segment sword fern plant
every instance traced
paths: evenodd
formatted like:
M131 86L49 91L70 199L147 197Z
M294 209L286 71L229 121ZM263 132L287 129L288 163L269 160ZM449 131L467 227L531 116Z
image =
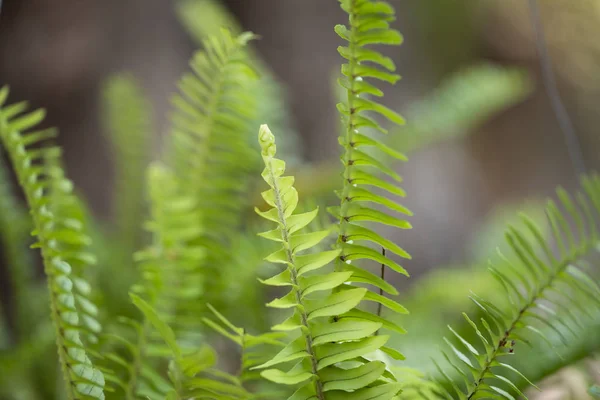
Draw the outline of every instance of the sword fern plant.
M338 204L332 204L286 174L286 164L277 154L275 137L265 122L272 123L288 151L294 139L285 134L284 97L274 78L250 47L255 34L239 32L216 2L206 0L181 0L178 10L202 49L194 56L173 97L172 127L163 159L147 165L151 111L137 83L126 75L111 79L106 91L107 118L119 176L115 199L119 228L115 235L96 224L65 174L60 148L53 144L57 131L41 128L44 111L28 111L26 103L8 104L9 88L0 89L0 137L31 213L28 219L10 189L8 174L0 164L0 231L12 274L8 286L17 300L18 319L3 309L0 342L0 399L288 399L293 400L510 399L525 397L529 387L557 369L599 352L600 296L594 254L599 243L600 179L596 174L582 178L582 190L571 196L561 188L546 209L551 237L526 215L521 219L524 230L509 226L505 235L510 255L500 251L487 276L477 270L477 281L493 295L487 299L471 292L472 308L457 309L449 332L434 368L411 350L407 364L423 366L422 371L407 368L399 348L412 349L401 323L411 317L397 298L400 292L386 278L387 269L409 276L398 260L411 258L399 244L382 233L382 228L410 229L409 212L397 199L406 196L392 160L407 161L395 144L408 143L407 151L437 138L425 120L403 132L401 115L381 103L381 82L396 84L395 64L374 45L400 45L404 38L392 26L396 16L390 2L374 0L339 0L348 22L334 28L345 43L337 49L344 61L338 83L346 95L338 107L344 131L340 137L342 170L337 186ZM450 84L444 94L464 98L476 110L451 118L446 97L428 112L434 122L450 120L453 127L472 123L478 113L487 115L511 96L516 101L525 93L523 75L486 70L470 80L462 76L458 91ZM422 285L433 304L405 295L402 300L421 321L434 320L442 299L453 299L475 274L465 270L452 275L459 288ZM41 300L49 303L63 385L53 386L55 359L47 356L46 323L26 319ZM19 246L25 245L24 227L30 227L40 250L48 289L46 296L39 294L28 260ZM467 82L481 82L483 76L498 83L487 86L484 97ZM260 169L265 189L259 205L254 196ZM424 137L407 139L386 138L390 121L392 136L407 132ZM206 26L234 26L234 31L225 30L206 32ZM147 241L142 250L129 254L142 239ZM244 329L231 322L225 314L243 322ZM543 343L563 354L555 358ZM149 210L148 223L138 221ZM198 26L203 17L213 24ZM489 282L494 277L503 291ZM321 203L335 219L328 219Z

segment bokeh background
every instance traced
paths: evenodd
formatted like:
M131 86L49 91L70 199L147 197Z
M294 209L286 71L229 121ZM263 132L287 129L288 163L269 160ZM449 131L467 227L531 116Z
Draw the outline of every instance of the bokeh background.
M421 271L439 263L465 260L466 244L496 205L551 193L557 184L572 186L575 179L558 125L539 80L539 70L532 27L525 1L438 0L434 1L395 1L399 18L397 26L405 35L405 44L391 53L404 79L386 92L386 102L403 111L432 95L432 91L461 70L487 61L503 67L522 67L535 88L523 98L517 96L487 118L480 118L477 124L457 124L459 130L469 130L455 140L448 140L411 154L411 162L401 168L409 194L407 204L414 212L414 229L403 240L414 255L412 270ZM69 173L99 216L110 219L111 153L102 132L100 97L101 86L110 73L126 70L136 75L153 104L157 136L167 131L170 94L196 46L179 21L173 0L109 0L101 2L66 0L5 0L0 21L0 80L11 85L13 100L25 99L48 110L48 123L60 127ZM333 78L341 61L335 49L340 42L331 27L344 16L335 1L227 0L221 1L244 28L262 36L255 47L287 92L293 126L302 147L298 155L310 162L325 162L337 158L337 119ZM598 139L595 130L598 116L594 106L600 94L600 48L596 41L600 10L599 2L591 0L550 0L540 2L548 44L563 96L571 114L590 166L597 164ZM158 153L161 140L155 140L155 149ZM454 99L459 109L461 99Z
M414 258L404 263L415 279L393 282L408 292L428 271L455 268L481 261L501 236L498 227L514 209L528 207L552 193L558 184L572 190L578 183L565 146L565 140L543 88L530 15L526 0L392 0L398 15L397 28L405 35L404 45L386 52L396 61L402 81L386 91L385 102L408 118L407 126L396 131L398 148L409 153L410 162L397 166L408 194L405 203L414 213L412 230L397 234L395 238ZM115 224L111 204L115 165L103 117L102 94L105 81L113 73L127 71L137 79L152 105L153 153L157 157L169 128L169 98L198 44L186 28L186 16L178 13L180 1L156 0L4 0L0 17L0 83L11 85L11 101L27 100L34 106L48 109L47 124L60 127L60 144L64 147L67 171L99 220ZM345 18L335 0L223 0L217 2L235 23L262 36L253 46L284 91L287 102L286 124L291 158L308 181L328 180L338 158L338 115L335 109L338 93L334 84L341 60L335 49L340 42L332 27ZM560 92L573 121L588 168L599 165L600 136L596 132L600 119L596 106L600 99L600 2L596 0L539 0L539 7L545 28L544 32ZM1 284L3 304L10 303L10 290ZM6 268L0 272L3 281L8 280Z

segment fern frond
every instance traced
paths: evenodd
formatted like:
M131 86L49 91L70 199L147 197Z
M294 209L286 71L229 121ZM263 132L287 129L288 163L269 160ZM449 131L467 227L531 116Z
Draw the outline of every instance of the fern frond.
M183 194L179 183L172 172L160 164L152 164L148 170L147 182L151 207L151 220L146 227L152 233L153 243L146 249L135 254L135 259L139 263L142 280L132 287L132 292L144 300L157 316L163 321L186 343L196 343L198 338L196 332L201 324L191 304L202 295L203 273L198 267L205 253L205 249L194 243L201 233L197 226L198 214L195 200ZM153 399L163 398L171 387L155 378L156 355L152 356L149 349L160 347L163 340L158 337L145 313L142 322L127 319L123 321L132 328L132 332L119 332L115 334L118 341L124 344L126 355L111 354L111 358L116 363L126 368L115 381L128 400L149 397Z
M190 315L190 306L193 301L203 295L202 291L205 273L201 268L200 264L206 253L206 249L197 242L202 232L198 225L199 212L196 200L185 193L173 172L166 167L159 164L152 164L148 171L148 184L150 195L152 220L146 226L153 236L153 243L149 248L136 254L136 260L141 263L143 283L134 287L134 292L154 301L162 318L178 332L197 328L200 323L196 315Z
M226 7L217 1L211 0L177 0L175 3L175 10L179 20L184 29L197 44L202 45L204 40L209 37L219 33L221 29L226 28L236 35L242 32L241 26L228 11Z
M334 29L344 39L348 41L348 47L338 47L339 52L348 62L342 66L342 72L345 77L340 79L340 83L347 91L347 102L337 104L346 128L344 136L339 139L344 151L342 162L344 166L342 191L338 193L341 199L341 206L328 210L340 220L337 246L341 251L335 271L352 273L351 282L372 285L381 291L377 293L369 290L363 300L375 302L395 312L402 313L408 312L400 304L382 295L384 291L396 296L397 291L382 279L366 270L350 264L356 261L371 260L408 277L406 270L388 256L382 255L381 248L402 258L410 258L409 254L399 246L364 225L364 223L378 223L406 230L412 226L398 214L411 215L410 211L395 201L373 190L380 189L396 196L404 196L404 191L375 175L380 171L398 181L402 180L397 173L378 160L381 154L388 154L402 160L404 156L365 133L367 129L385 132L376 121L370 118L368 114L382 116L395 123L405 123L400 115L366 96L381 96L382 92L366 79L374 79L395 83L400 77L392 73L395 67L392 61L378 52L367 47L372 44L399 44L403 41L400 33L390 28L389 22L394 20L394 10L387 2L366 0L341 0L341 6L349 16L349 27L339 25ZM369 321L381 317L364 311L354 310L355 317ZM386 323L383 327L403 332L401 328ZM369 155L364 149L374 149L379 155ZM385 207L388 211L379 210Z
M431 93L421 100L414 103L405 112L411 123L391 131L388 144L395 148L402 148L404 152L409 153L444 141L458 139L471 133L473 129L500 112L521 102L531 94L534 88L531 78L522 69L485 63L471 66L455 73Z
M104 110L108 124L107 129L107 136L111 145L113 158L115 165L115 186L113 204L114 215L118 228L116 239L124 254L130 257L139 243L141 233L139 223L143 218L144 213L143 200L145 170L148 164L153 139L151 121L151 107L135 80L130 75L114 75L105 83L104 92Z
M255 91L260 100L257 105L256 116L251 128L251 136L253 140L256 128L262 123L268 124L274 131L287 133L284 137L280 138L278 144L280 155L284 156L288 162L295 161L301 153L300 137L296 131L292 129L292 118L289 106L289 101L286 90L278 80L270 67L264 61L252 46L247 46L251 65L259 72L259 78L255 83ZM202 45L204 40L218 33L224 27L231 30L234 35L238 35L243 32L239 23L223 3L217 0L177 0L176 5L177 14L183 26L190 36L198 45Z
M515 355L515 359L511 364L523 374L526 378L514 374L510 377L513 383L523 391L531 387L530 382L542 382L556 374L561 370L581 364L585 359L600 352L600 337L597 333L600 329L600 308L596 307L597 300L580 298L579 301L586 302L586 315L581 315L579 311L568 310L578 318L578 324L566 327L559 323L552 327L540 327L540 331L544 333L550 341L550 345L543 341L526 348L520 348ZM558 311L559 317L554 317L555 321L564 320L564 312ZM568 346L564 345L561 336L565 336L568 340ZM560 335L556 333L554 329L559 329ZM549 346L555 351L548 351Z
M210 347L206 346L189 351L179 345L175 333L150 304L134 294L131 294L132 301L144 315L145 319L154 327L168 348L172 361L169 365L169 377L174 387L168 392L165 398L170 399L206 398L225 400L238 400L251 399L252 395L244 389L238 378L217 370L213 368L216 361L216 354Z
M355 399L369 398L376 395L389 400L400 390L393 377L384 377L385 366L382 362L366 360L366 355L379 349L388 341L388 335L372 336L383 324L374 316L370 320L361 317L358 310L352 311L363 299L368 299L369 294L365 288L353 288L345 283L352 280L353 271L343 271L324 273L323 269L340 255L341 249L311 254L300 254L313 248L329 235L329 230L303 233L302 229L315 219L319 210L294 215L298 202L298 194L293 185L293 177L284 177L285 163L275 157L276 149L273 136L267 126L263 124L258 135L265 167L262 176L271 188L261 194L271 208L264 212L256 210L262 217L276 223L277 227L259 235L281 244L281 248L266 258L270 262L282 264L286 267L283 272L262 282L269 286L290 287L288 294L269 303L270 308L293 309L293 314L284 322L272 328L277 331L299 332L301 334L270 360L255 368L266 368L291 362L295 364L290 370L268 369L261 373L267 380L286 385L296 385L304 383L289 399L330 399L346 395ZM357 362L346 366L349 361Z
M235 38L228 30L222 30L221 34L205 40L203 50L196 53L190 64L194 73L185 73L179 84L180 94L175 95L172 101L175 108L172 119L174 124L169 160L174 165L176 174L184 181L191 182L189 192L197 195L205 190L206 182L196 178L205 175L213 167L220 167L224 164L231 163L233 167L243 166L239 161L252 158L253 154L248 148L248 139L239 134L247 129L247 124L252 116L256 100L248 90L257 77L248 63L248 59L244 49L248 41L253 39L253 34L247 32ZM215 176L215 183L227 186L232 184L221 176ZM227 169L222 174L233 173Z
M88 350L81 337L97 333L88 323L87 315L82 314L77 304L89 292L89 284L75 274L74 269L80 265L89 264L91 260L88 253L72 248L87 244L89 240L82 231L81 221L74 216L65 214L64 207L73 199L71 182L60 174L55 167L48 165L48 160L57 160L60 155L59 149L55 147L33 147L56 135L54 130L32 130L43 120L44 112L40 110L26 113L27 106L23 103L5 106L9 91L7 87L0 90L0 139L9 155L30 209L34 227L34 233L39 241L33 246L41 249L50 294L51 316L55 327L59 358L67 388L67 396L68 400L83 399L104 399L104 378L102 372L95 367L88 356Z
M62 231L64 235L71 235L63 240L60 249L63 259L72 267L75 301L75 306L81 318L80 325L86 333L84 337L91 344L98 344L98 336L102 330L99 318L99 311L92 298L91 288L87 276L90 272L87 267L97 264L96 256L90 250L91 240L87 232L87 225L86 214L81 199L72 193L72 183L65 178L64 169L60 160L51 153L46 156L45 162L48 176L52 182L49 187L50 202L56 221L62 221L66 229Z
M491 264L490 271L506 291L510 306L504 309L474 294L470 298L485 313L481 321L473 321L464 313L465 318L477 336L480 344L470 343L450 328L457 345L446 339L452 352L460 361L458 365L445 355L454 370L464 376L464 382L461 386L448 379L443 380L453 393L446 393L447 398L474 399L484 396L511 399L513 395L521 395L520 390L506 375L517 374L522 378L526 379L515 367L500 360L504 357L514 353L523 344L530 344L540 341L549 342L548 333L559 336L565 345L569 342L565 330L577 335L577 327L581 326L580 317L590 313L587 308L592 304L596 307L600 306L600 288L584 269L584 260L598 245L598 224L600 212L600 177L593 176L582 179L583 190L572 196L562 189L557 190L558 202L550 200L546 209L556 244L557 250L553 250L547 240L543 238L538 227L528 217L523 216L525 231L510 226L505 236L513 254L508 258L499 252L506 268L500 269Z
M174 111L169 159L178 180L185 183L185 192L195 200L200 213L196 223L203 229L201 240L204 246L211 249L203 263L206 275L212 279L206 286L205 301L218 305L222 299L220 295L224 284L220 278L223 265L229 257L229 245L235 237L241 223L241 210L247 202L246 189L249 181L248 174L256 164L256 157L251 148L248 134L250 126L255 117L257 96L253 91L256 74L250 65L245 46L254 36L248 32L235 37L224 29L221 34L205 40L204 50L197 53L190 64L194 72L185 74L179 85L180 93L173 98Z
M214 308L210 305L208 305L216 320L208 318L203 318L203 321L216 332L235 343L240 348L241 354L241 360L240 367L237 374L242 384L259 379L261 377L251 369L267 361L268 347L274 346L281 347L286 344L280 340L287 335L283 332L271 332L258 335L254 335L247 333L245 329L236 326Z

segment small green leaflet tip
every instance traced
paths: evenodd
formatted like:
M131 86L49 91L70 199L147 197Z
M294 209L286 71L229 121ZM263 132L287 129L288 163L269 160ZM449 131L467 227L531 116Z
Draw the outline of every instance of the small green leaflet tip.
M276 151L275 139L267 124L263 124L260 126L258 139L261 147L262 153L263 156L272 157L275 155Z

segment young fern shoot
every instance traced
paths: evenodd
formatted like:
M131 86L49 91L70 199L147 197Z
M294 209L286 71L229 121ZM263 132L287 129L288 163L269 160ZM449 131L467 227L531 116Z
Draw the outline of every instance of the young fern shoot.
M265 168L262 176L271 188L261 194L271 209L265 212L257 210L259 215L278 224L275 229L259 234L265 238L281 243L281 249L268 256L265 260L286 265L284 272L262 282L267 285L290 287L288 294L269 303L270 308L293 309L293 315L272 329L282 331L300 331L300 335L270 360L256 368L265 368L292 362L297 363L287 372L276 369L267 369L261 374L267 379L280 384L293 385L304 383L289 399L293 400L324 399L336 399L347 396L356 400L371 398L391 399L400 390L392 376L384 376L385 364L378 361L368 361L364 356L384 346L389 336L372 336L383 324L379 322L360 319L353 315L343 315L358 305L368 291L364 288L352 288L341 290L352 275L352 271L342 271L322 273L322 269L340 255L340 249L311 254L299 254L314 247L329 235L329 231L301 232L317 215L319 209L299 214L294 214L298 201L298 194L293 185L294 177L284 176L285 162L275 158L276 148L273 135L265 124L260 129L259 137ZM355 361L343 367L339 365L349 361Z

